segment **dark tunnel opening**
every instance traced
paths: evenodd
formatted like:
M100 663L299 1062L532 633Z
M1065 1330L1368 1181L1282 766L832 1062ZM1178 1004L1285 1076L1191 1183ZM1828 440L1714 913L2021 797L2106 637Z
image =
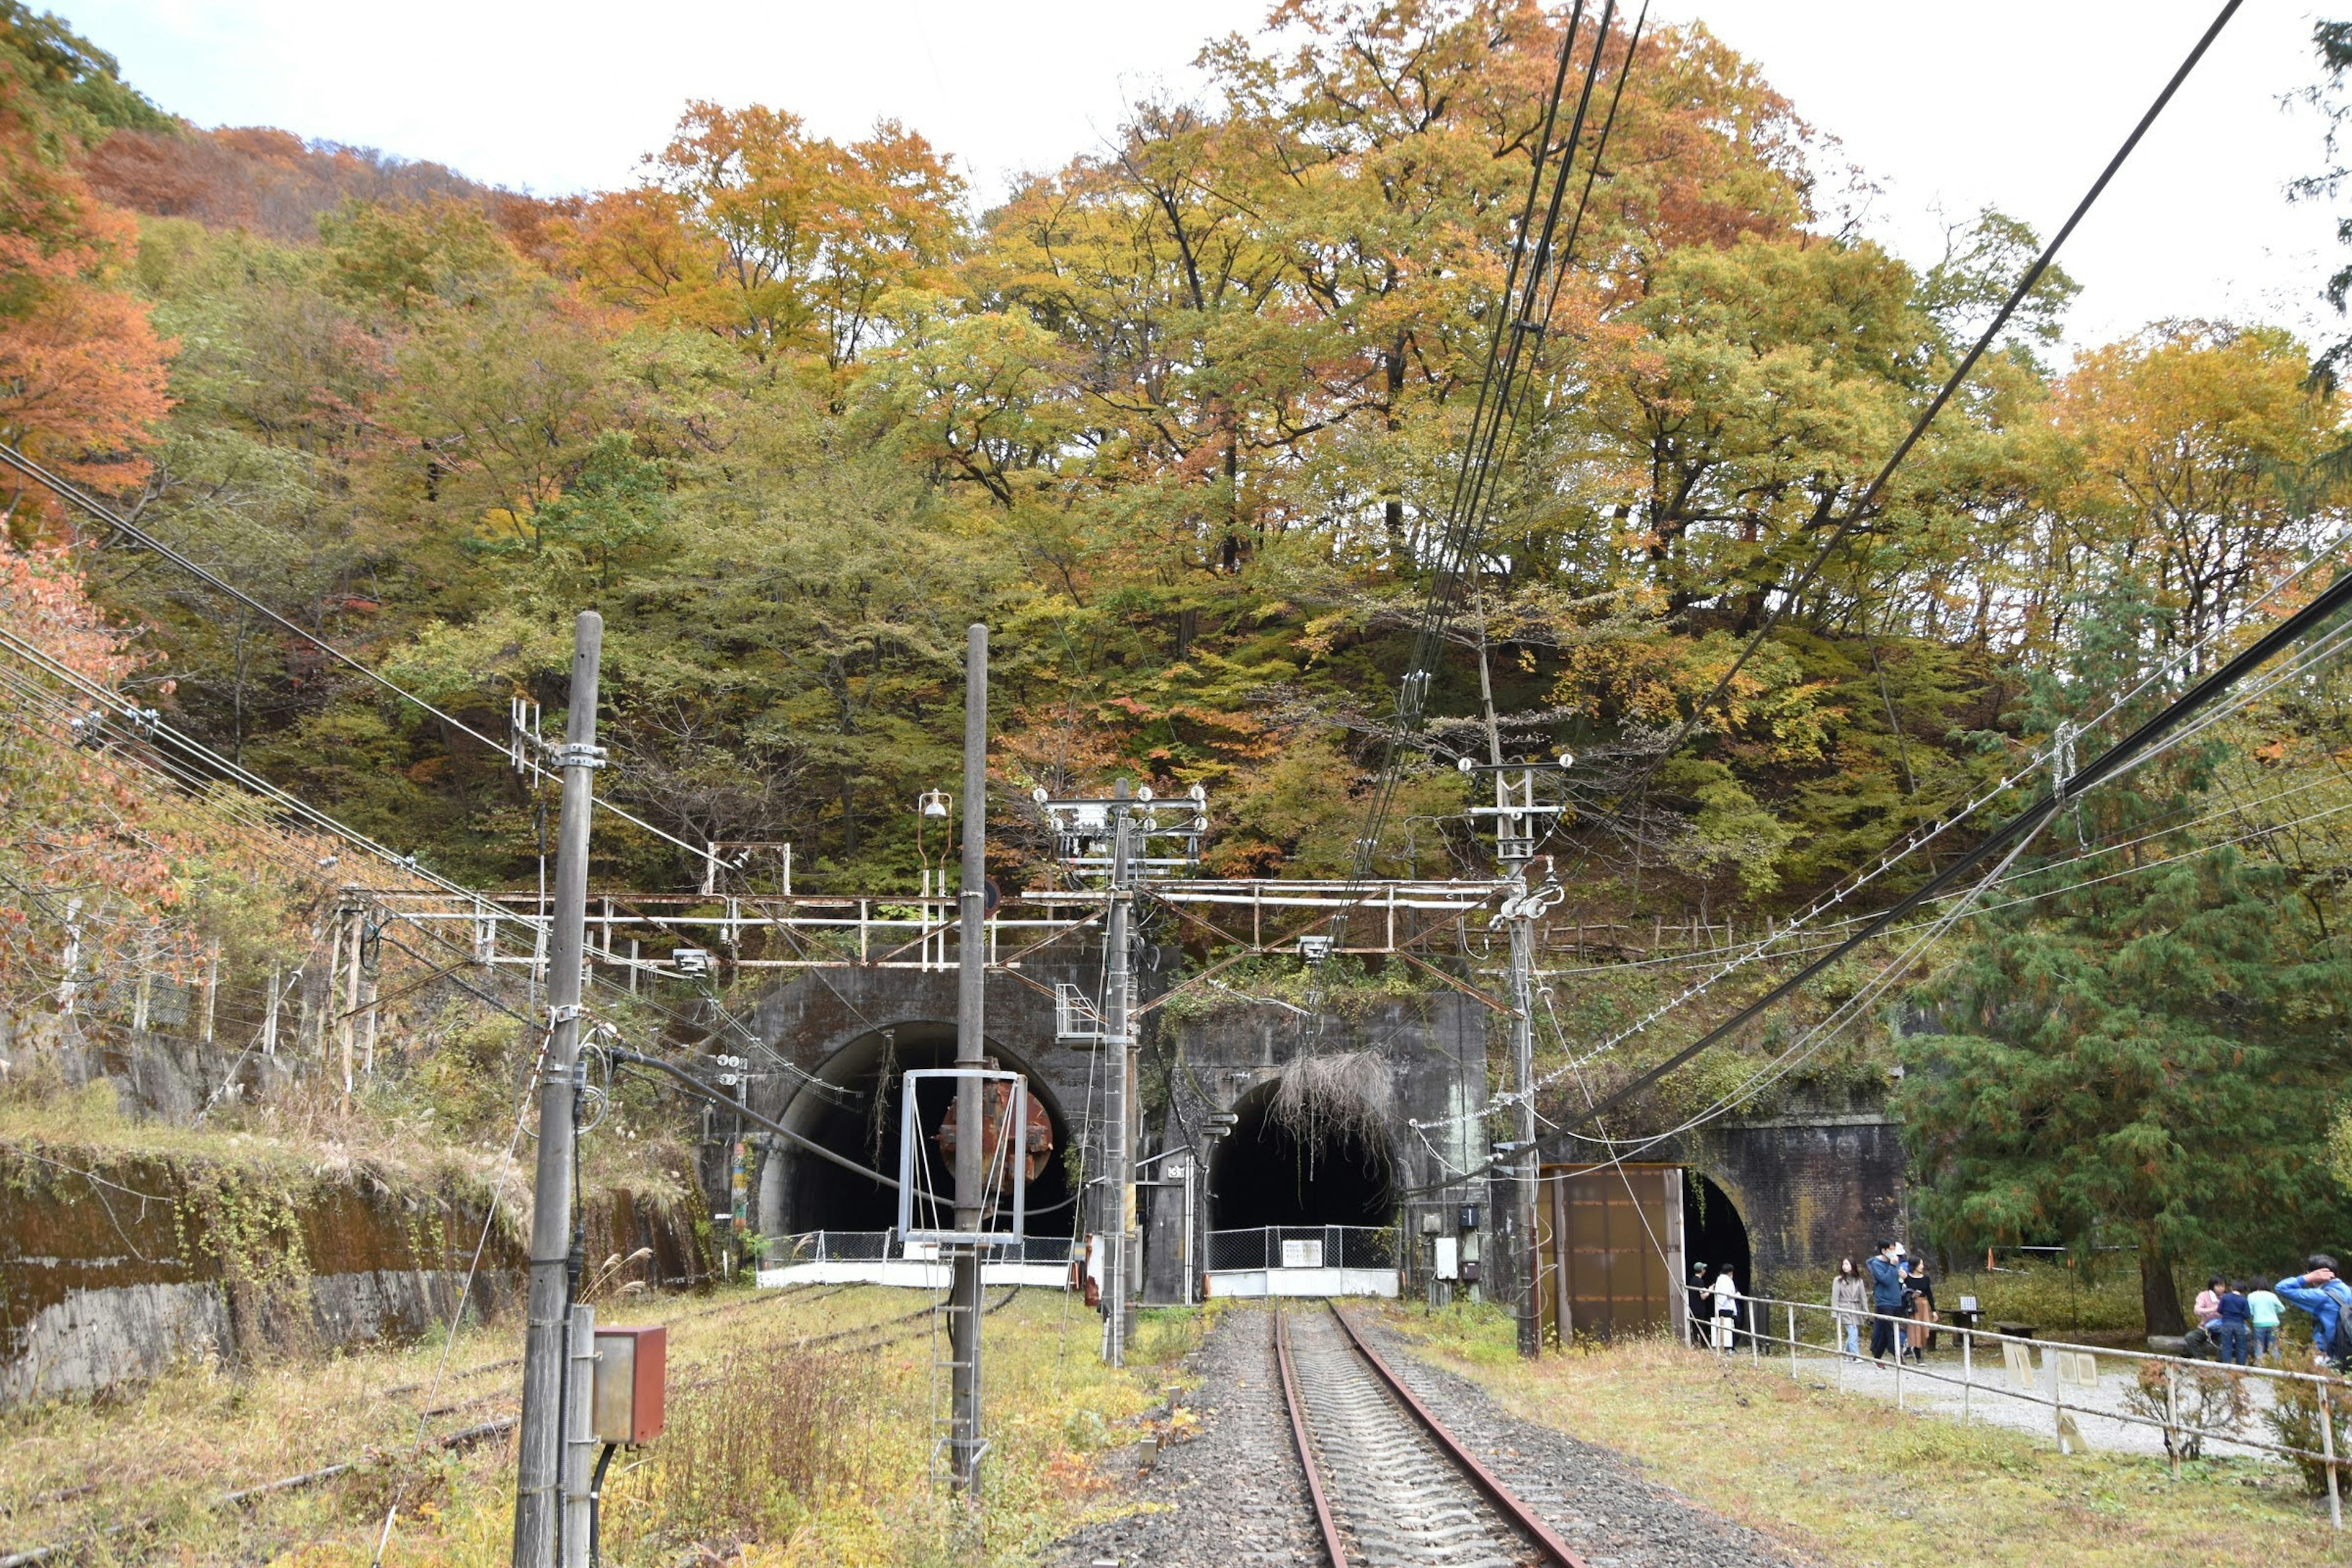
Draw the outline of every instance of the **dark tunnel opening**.
M900 1028L853 1043L829 1060L818 1075L823 1082L803 1087L783 1121L803 1135L894 1179L899 1174L902 1077L908 1070L952 1067L956 1049L952 1025ZM789 1203L791 1229L881 1232L898 1224L898 1193L810 1154L799 1153L793 1160ZM1026 1191L1028 1236L1069 1237L1076 1218L1065 1154L1069 1143L1069 1129L1058 1105L1030 1073L1027 1091L1045 1110L1053 1132L1053 1152ZM926 1084L918 1116L926 1138L935 1137L951 1095L946 1083ZM1000 1068L1028 1073L1026 1066L996 1054Z
M1273 1085L1265 1085L1246 1095L1234 1107L1239 1121L1216 1148L1210 1165L1210 1225L1219 1230L1288 1226L1387 1226L1394 1221L1394 1173L1388 1149L1351 1132L1330 1130L1305 1140L1272 1114Z
M1695 1171L1685 1168L1683 1195L1685 1257L1690 1275L1690 1310L1695 1320L1703 1322L1711 1318L1714 1303L1701 1295L1724 1268L1730 1268L1736 1286L1744 1299L1756 1290L1749 1239L1746 1225L1730 1197L1719 1185Z

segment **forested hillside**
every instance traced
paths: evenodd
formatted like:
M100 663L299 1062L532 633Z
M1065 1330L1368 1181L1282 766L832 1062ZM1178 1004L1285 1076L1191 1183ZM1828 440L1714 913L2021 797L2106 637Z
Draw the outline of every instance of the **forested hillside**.
M916 795L956 773L962 626L995 628L1003 875L1047 878L1026 791L1136 779L1209 789L1217 871L1312 876L1344 869L1482 374L1564 18L1527 0L1284 0L1260 34L1208 41L1209 93L1135 104L1114 145L1028 179L982 211L951 150L885 120L848 142L819 137L785 105L690 104L631 187L550 200L483 188L448 171L259 130L199 131L140 99L95 47L8 0L0 39L0 432L220 574L485 733L503 737L513 697L562 707L571 616L604 612L606 792L680 839L791 839L805 889L912 888ZM2066 723L2087 757L2329 575L2281 582L2342 530L2342 402L2304 343L2258 322L2168 321L2074 356L2059 347L2072 284L2054 271L1882 496L1856 514L1864 487L2041 243L2015 216L1984 211L1926 258L1888 254L1821 184L1803 112L1699 25L1629 34L1619 22L1601 79L1636 49L1525 408L1502 506L1379 862L1384 870L1483 870L1454 760L1486 751L1483 670L1509 753L1576 752L1579 812L1559 833L1570 920L1780 919L2018 768ZM2228 1180L2292 1193L2315 1167L2341 1063L2341 819L2305 820L2352 800L2337 679L2324 670L2272 692L2044 837L2060 899L1999 918L2060 923L2080 984L2140 938L2182 941L2179 907L2217 910L2211 962L2181 958L2142 1012L2222 1005L2191 1029L2200 1062L2259 1035L2267 1066L2221 1099L2087 1105L2053 1145L1963 1150L1950 1222L1985 1234L2084 1234L2124 1209L2040 1163L2154 1118L2297 1150ZM535 875L543 799L496 753L349 674L250 613L21 484L5 494L13 616L33 594L121 663L128 687L239 762L460 881L520 886ZM1916 1114L1961 1142L2003 1122L1983 1100L2016 1089L2014 1019L1985 977L2056 949L2000 929L1917 1004L1984 1047L1982 1077L1914 1076ZM599 826L597 883L689 891L702 867L673 845ZM1847 518L1854 524L1717 708L1698 706L1806 558ZM58 912L2 889L22 994L44 984ZM2159 908L2139 882L2076 885L2182 849L2155 830L2247 842L2175 868ZM2234 1220L2212 1206L2131 1219L2168 1251L2207 1246ZM2175 1140L2181 1194L2211 1193L2210 1154ZM6 817L68 823L19 782ZM1916 885L1941 849L1907 860L1868 896ZM1600 1031L1634 1008L1604 996L1570 1021ZM1937 1082L1969 1084L1973 1109L1929 1104ZM0 871L33 880L25 850L0 843Z

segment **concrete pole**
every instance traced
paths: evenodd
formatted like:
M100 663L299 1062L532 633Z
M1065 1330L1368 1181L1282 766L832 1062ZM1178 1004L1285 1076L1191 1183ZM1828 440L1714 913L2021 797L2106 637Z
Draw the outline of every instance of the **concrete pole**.
M988 721L988 633L985 625L972 624L968 630L963 777L963 834L960 906L957 1064L974 1069L984 1065L984 985L987 952L985 891ZM951 1276L951 1472L956 1489L975 1494L982 1436L981 1365L982 1248L961 1244L954 1249ZM979 1080L965 1079L957 1089L956 1228L968 1233L980 1231L984 1220L983 1170L985 1101ZM1007 1158L1022 1158L1017 1129Z
M574 1110L593 768L603 765L594 742L602 633L601 616L587 610L576 621L567 742L557 754L563 782L549 986L549 1032L541 1086L540 1121L529 1254L529 1293L512 1563L515 1568L551 1568L558 1559L560 1463L563 1444L562 1386L566 1377L566 1312L580 1265L573 1243L572 1165L575 1135Z
M347 1112L354 1087L354 1055L362 971L361 953L364 911L353 905L348 914L348 951L344 962L344 996L341 1003L339 1037L342 1083L342 1107Z
M202 1026L202 1038L207 1045L215 1041L216 1000L220 976L221 945L216 942L210 945L208 952Z
M1518 1349L1523 1357L1541 1354L1538 1279L1539 1264L1536 1208L1539 1173L1533 1095L1532 984L1534 921L1523 914L1512 920L1510 954L1513 1012L1512 1029L1514 1084L1517 1096L1514 1136L1517 1142L1515 1215L1520 1278L1518 1284ZM1525 884L1522 877L1513 896L1524 898Z
M1129 1137L1131 1095L1129 999L1129 863L1131 853L1128 781L1122 778L1115 785L1113 856L1106 921L1106 987L1102 1046L1108 1066L1105 1114L1105 1163L1111 1198L1105 1235L1108 1250L1104 1298L1108 1312L1104 1358L1110 1366L1124 1366L1125 1309L1128 1288L1128 1240L1134 1204L1133 1173Z

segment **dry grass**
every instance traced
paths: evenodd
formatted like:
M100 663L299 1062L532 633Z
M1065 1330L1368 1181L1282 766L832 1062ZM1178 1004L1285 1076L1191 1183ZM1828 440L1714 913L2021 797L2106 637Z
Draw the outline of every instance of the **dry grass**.
M2352 1561L2352 1537L2336 1536L2292 1469L2235 1459L2189 1464L2175 1484L2159 1458L2097 1455L2064 1458L2022 1434L1895 1411L1879 1401L1794 1384L1788 1376L1652 1341L1580 1352L1525 1366L1513 1355L1510 1324L1496 1313L1470 1311L1439 1315L1391 1312L1392 1325L1424 1340L1435 1359L1478 1381L1510 1412L1618 1449L1685 1494L1832 1563L1864 1568L2011 1568L2020 1562L2117 1568L2124 1564Z
M661 1444L614 1467L604 1560L615 1568L673 1563L699 1545L736 1551L747 1565L1018 1563L1094 1511L1114 1506L1091 1450L1141 1436L1169 1369L1147 1364L1116 1374L1097 1363L1097 1316L1053 1293L1027 1291L986 1321L985 1349L991 1449L985 1505L976 1515L932 1498L928 1485L931 1351L927 1318L822 1347L803 1342L847 1328L887 1324L930 1300L910 1292L865 1289L628 1300L601 1312L606 1321L669 1322L673 1423ZM0 1554L63 1538L85 1541L83 1562L281 1563L320 1568L367 1563L389 1503L403 1503L385 1562L400 1565L503 1563L513 1501L511 1439L411 1458L420 1408L455 1406L427 1423L434 1436L512 1412L520 1373L509 1366L454 1377L428 1394L439 1347L417 1346L266 1367L239 1376L190 1365L119 1400L60 1402L9 1412L0 1441ZM355 1458L361 1467L338 1480L225 1510L213 1505L220 1493ZM458 1375L516 1354L519 1328L506 1322L465 1331L448 1363ZM1179 1355L1196 1337L1170 1327L1154 1342Z

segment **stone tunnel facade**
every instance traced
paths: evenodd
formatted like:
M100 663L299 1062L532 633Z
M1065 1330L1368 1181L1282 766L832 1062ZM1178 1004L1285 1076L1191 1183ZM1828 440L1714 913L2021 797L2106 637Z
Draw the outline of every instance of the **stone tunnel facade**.
M1190 1198L1181 1181L1140 1186L1137 1199L1147 1301L1181 1300L1188 1266L1196 1275L1206 1263L1207 1234L1234 1205L1220 1190L1214 1113L1256 1116L1302 1040L1303 1015L1279 1004L1229 998L1212 1007L1157 1005L1181 958L1174 949L1146 949L1139 964L1135 1151L1150 1182L1194 1159ZM1906 1161L1898 1125L1875 1103L1800 1104L1774 1117L1717 1123L1645 1152L1644 1160L1681 1163L1718 1185L1747 1226L1758 1281L1821 1271L1903 1229ZM1510 1289L1509 1183L1465 1178L1487 1162L1486 1125L1472 1113L1489 1089L1489 1044L1505 1038L1498 1012L1463 992L1435 990L1366 1000L1325 1021L1318 1052L1368 1051L1384 1067L1393 1106L1383 1147L1370 1152L1386 1184L1388 1211L1414 1231L1423 1212L1438 1211L1449 1234L1464 1205L1482 1210L1490 1289ZM909 1066L943 1065L954 1056L956 971L840 966L807 971L772 989L748 1016L760 1043L748 1091L753 1110L837 1146L877 1075ZM1085 1234L1111 1223L1100 1185L1105 1066L1095 1047L1055 1038L1055 983L1098 992L1103 966L1098 933L1087 931L987 978L984 1037L1001 1065L1024 1072L1053 1118L1062 1173L1046 1213L1033 1195L1032 1235ZM783 1142L755 1134L754 1224L771 1237L825 1229L887 1230L894 1205ZM720 1110L708 1113L704 1176L718 1209L726 1207L728 1131ZM845 1150L877 1166L891 1147L877 1126L863 1147ZM1074 1190L1077 1168L1089 1177L1087 1192ZM1076 1145L1084 1165L1063 1158Z

